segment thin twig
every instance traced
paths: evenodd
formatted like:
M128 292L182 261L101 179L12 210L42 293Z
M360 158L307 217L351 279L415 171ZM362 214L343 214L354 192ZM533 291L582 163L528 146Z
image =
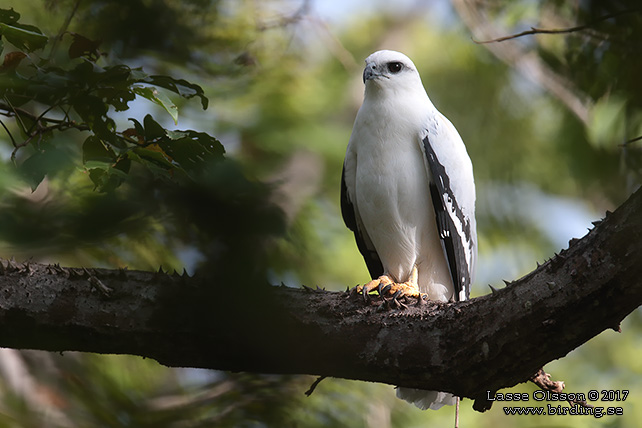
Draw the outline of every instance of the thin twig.
M56 119L43 117L44 114L36 115L23 109L12 107L14 106L0 103L0 115L3 115L7 117L15 117L19 114L28 117L36 122L42 121L56 124L57 128L53 128L51 129L72 128L80 130L89 130L90 128L86 125L82 124L78 124L69 118L68 112L61 108L65 113L65 119ZM46 127L45 130L52 127ZM49 110L48 108L45 113Z
M71 10L67 15L64 22L55 38L51 48L50 54L50 58L54 59L53 58L56 51L59 43L62 39L63 35L66 33L69 26L82 0L76 0Z
M523 31L523 32L511 35L483 41L478 41L473 38L473 42L477 44L483 44L506 41L529 35L544 34L566 34L585 30L593 26L598 23L624 14L640 12L640 8L634 8L616 12L615 13L603 16L583 25L573 27L558 29L545 29L533 27L529 30Z
M46 123L49 120L44 116L59 105L55 104L50 106L41 113L34 119L34 123L30 128L27 133L30 134L40 123L43 119Z
M320 382L326 378L326 376L319 376L312 384L309 389L305 392L305 395L309 397L314 391Z
M552 381L549 374L544 371L541 367L529 380L539 387L540 389L557 393L561 393L564 389L565 385L563 381Z
M26 127L20 116L19 116L17 111L15 107L14 108L10 101L5 98L5 101L8 103L9 109L7 109L13 111L14 115L20 123L22 127L22 128L26 133ZM16 141L12 141L14 146L14 147L18 147L15 142ZM12 160L13 158L13 153L12 155Z
M455 421L454 428L459 428L459 420L460 402L460 397L456 397L455 417Z
M7 127L4 123L4 122L0 120L0 123L5 130L9 136L13 145L15 146L16 144L15 140L11 133Z
M56 124L44 127L39 125L35 131L32 131L24 141L20 143L16 143L12 137L12 142L14 146L14 149L11 154L11 160L15 161L16 156L19 149L26 146L36 137L38 137L38 147L42 140L42 136L48 132L56 130L60 130L61 131L72 128L82 131L86 131L91 129L87 124L76 124L74 121L66 122L55 120ZM33 114L29 116L35 117Z
M638 137L633 138L624 142L619 145L621 147L625 147L634 142L642 140L642 136L638 136Z

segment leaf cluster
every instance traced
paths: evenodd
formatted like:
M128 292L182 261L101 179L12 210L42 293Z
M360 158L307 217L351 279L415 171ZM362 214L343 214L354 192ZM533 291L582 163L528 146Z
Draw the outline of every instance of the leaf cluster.
M19 24L19 13L12 10L0 10L0 22L3 36L15 49L5 47L0 90L0 112L14 120L20 131L22 141L10 135L14 147L12 158L16 159L19 149L35 142L35 150L21 159L21 166L31 179L30 185L35 188L49 171L39 168L38 159L52 149L51 145L40 144L51 139L54 132L76 129L87 133L82 148L83 165L94 184L101 191L113 190L126 179L133 161L161 176L168 177L177 174L189 174L198 169L203 163L222 159L223 148L216 139L206 134L193 131L167 131L149 114L142 123L133 118L133 128L119 130L110 113L125 111L137 97L143 97L162 107L177 123L178 109L168 96L167 92L176 94L184 98L199 98L203 109L207 108L208 100L200 86L181 79L160 75L149 75L140 68L132 68L123 64L100 66L99 43L72 32L64 37L71 38L68 50L69 62L62 67L36 53L46 46L48 39L36 27Z
M35 27L21 24L19 14L13 10L0 10L4 60L0 70L0 115L7 117L0 122L12 146L9 169L35 191L46 179L56 197L42 205L10 192L4 194L3 203L12 209L0 214L0 240L33 248L72 247L78 242L93 243L125 234L147 240L156 235L154 245L197 246L203 259L225 257L235 261L262 252L262 246L234 234L240 230L269 235L281 229L278 210L269 208L267 187L247 179L237 164L225 158L223 145L214 136L195 130L170 130L149 113L141 119L130 117L127 128L114 117L120 112L129 111L134 100L146 99L160 107L176 124L179 110L170 97L199 100L203 110L209 106L202 87L186 80L165 75L153 75L124 64L111 64L97 42L76 33L64 33L60 46L66 46L67 58L53 60L54 42ZM90 182L94 191L85 189ZM151 257L149 263L159 263Z

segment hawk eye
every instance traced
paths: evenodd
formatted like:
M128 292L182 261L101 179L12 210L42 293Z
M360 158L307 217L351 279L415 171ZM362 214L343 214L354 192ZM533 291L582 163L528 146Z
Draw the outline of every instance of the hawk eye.
M402 70L403 66L404 65L400 62L389 62L387 65L388 70L392 73L394 74L398 73Z

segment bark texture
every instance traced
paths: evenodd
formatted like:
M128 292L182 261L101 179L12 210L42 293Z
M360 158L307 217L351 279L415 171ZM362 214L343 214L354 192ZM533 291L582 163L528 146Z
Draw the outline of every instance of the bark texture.
M365 305L361 296L317 290L219 283L212 279L136 271L74 268L4 261L0 263L0 346L55 351L77 351L132 354L152 358L168 366L183 366L267 373L310 374L363 380L424 389L436 389L476 400L475 408L482 411L490 407L486 394L527 380L548 362L561 357L607 328L619 329L619 322L642 303L642 192L638 192L582 238L526 276L493 293L464 302L445 304L409 301L405 310L381 310L379 297Z

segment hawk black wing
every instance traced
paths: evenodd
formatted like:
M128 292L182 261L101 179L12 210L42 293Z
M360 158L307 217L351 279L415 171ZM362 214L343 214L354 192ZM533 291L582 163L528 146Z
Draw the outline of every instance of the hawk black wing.
M468 261L472 258L467 256L467 251L471 251L471 228L470 221L466 217L458 203L454 193L451 187L450 178L444 166L439 160L431 144L428 135L422 141L426 162L431 174L430 192L435 214L438 232L449 267L455 291L455 300L461 300L468 299L470 291L471 279L471 268Z
M381 261L368 235L359 225L360 221L357 216L354 206L350 199L345 181L345 166L342 171L340 204L341 202L341 210L344 222L349 229L353 231L358 248L364 259L370 274L373 279L383 275L384 271Z

